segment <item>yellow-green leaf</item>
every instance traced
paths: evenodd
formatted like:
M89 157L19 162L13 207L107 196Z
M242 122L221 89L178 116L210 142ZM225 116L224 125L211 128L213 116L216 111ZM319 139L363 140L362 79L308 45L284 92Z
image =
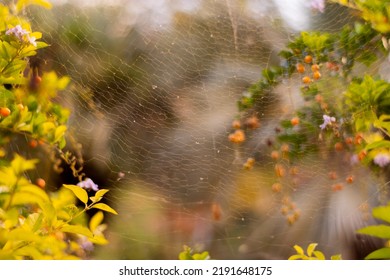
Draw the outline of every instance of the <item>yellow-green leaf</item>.
M64 136L65 132L67 129L68 128L64 125L61 125L59 126L55 129L54 142L58 142L60 139L60 138Z
M307 251L307 255L310 257L312 256L313 252L318 244L316 243L312 243L308 245Z
M9 240L33 241L37 241L41 238L40 237L32 232L33 231L26 230L22 228L17 228L13 230L8 233L7 238Z
M68 185L64 184L63 186L68 189L72 191L76 197L80 200L85 204L88 202L88 196L87 191L78 186L74 185Z
M102 203L96 203L98 204L94 204L91 208L96 208L104 211L109 212L116 215L118 214L115 210L106 204Z
M70 225L66 224L61 227L61 231L69 233L80 234L90 238L93 238L93 233L87 228L80 225Z
M342 255L340 254L336 255L331 256L331 260L342 260Z
M379 237L379 238L390 239L390 226L384 225L374 225L372 226L368 226L358 230L357 232L360 233L369 235Z
M91 219L89 223L89 227L92 232L94 232L96 228L100 225L104 218L104 215L102 211L98 211Z
M369 254L365 259L390 259L390 248L381 248Z
M372 210L372 214L374 218L380 219L389 223L390 223L390 205L386 206L381 206L377 207Z
M302 259L303 255L298 255L296 254L291 256L287 259L290 260L295 260Z
M43 7L47 9L51 9L52 8L52 4L48 1L42 0L20 0L16 3L16 7L17 11L21 11L24 7L31 5L37 5Z
M304 250L298 245L294 245L294 248L299 255L304 255Z
M325 260L325 258L324 254L320 251L314 251L313 253L315 257L319 260Z
M49 226L51 226L57 222L57 215L56 210L53 205L49 202L45 203L43 203L41 207L42 207L43 213L45 215L46 221L47 222Z
M27 160L19 155L17 154L15 154L14 158L11 163L11 166L14 171L16 175L23 173L25 171L30 170L35 168L35 164L39 161L37 160Z

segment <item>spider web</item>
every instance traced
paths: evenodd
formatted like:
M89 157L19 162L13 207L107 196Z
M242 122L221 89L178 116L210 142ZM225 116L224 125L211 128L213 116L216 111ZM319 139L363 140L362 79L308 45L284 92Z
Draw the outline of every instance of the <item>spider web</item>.
M367 223L370 205L377 203L379 182L363 168L345 166L344 161L309 156L291 166L288 162L280 163L288 170L299 170L298 175L288 175L283 183L287 188L283 195L273 193L270 188L275 181L274 163L270 157L267 141L275 137L275 129L282 118L288 117L304 103L300 96L298 79L286 80L275 92L258 115L260 127L247 135L247 141L239 146L228 141L232 121L239 116L236 102L249 86L260 78L262 68L280 64L277 54L296 33L304 29L336 30L353 18L344 9L334 5L327 6L325 14L315 13L310 9L308 1L266 1L259 0L191 1L169 0L150 1L62 1L58 0L51 11L32 10L30 15L37 30L41 30L50 46L39 54L41 69L54 69L62 75L69 75L73 82L69 90L61 95L61 101L74 112L69 123L69 148L78 151L72 143L81 143L85 174L101 186L111 189L109 202L120 214L116 217L107 216L109 225L107 233L110 244L99 249L92 257L102 259L176 259L184 244L199 250L208 250L214 259L254 258L271 259L284 259L293 254L292 245L318 242L326 255L342 253L345 258L356 256L355 230ZM336 194L328 187L334 184L328 173L335 170L342 180L351 173L360 179ZM300 220L290 226L279 209L286 205L289 211L300 211ZM249 157L255 158L256 164L252 170L244 170L243 165Z

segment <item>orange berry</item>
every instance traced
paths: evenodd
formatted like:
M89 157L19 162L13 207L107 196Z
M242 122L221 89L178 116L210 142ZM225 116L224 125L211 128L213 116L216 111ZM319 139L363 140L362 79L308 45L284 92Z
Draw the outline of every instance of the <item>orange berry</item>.
M363 136L361 134L357 134L355 137L355 139L354 143L357 145L358 145L362 144L363 140Z
M43 189L45 188L46 184L45 180L41 178L38 178L36 181L36 185Z
M284 144L281 146L281 150L284 154L285 153L289 152L290 149L288 144Z
M2 117L6 117L10 115L11 113L10 109L6 107L1 107L0 110L0 114Z
M291 124L294 126L298 125L300 121L301 120L297 117L295 117L291 119Z
M303 64L299 63L297 63L296 68L297 72L300 73L304 73L305 72L305 68Z
M293 214L296 221L297 219L298 221L299 216L300 218L301 212L298 208L297 210L295 210Z
M340 142L336 142L338 143L335 143L334 147L336 151L340 151L343 150L343 144Z
M299 168L296 166L294 166L290 168L290 174L293 175L297 175L299 172Z
M352 184L354 180L354 176L352 175L351 175L346 178L346 182L351 184L351 182Z
M245 141L245 136L244 131L243 131L239 129L237 130L233 133L229 135L229 140L234 143L239 144L237 143L241 143Z
M287 215L288 211L289 213L289 208L286 206L282 206L280 210L283 215Z
M312 63L312 59L313 61L312 56L308 55L307 54L304 58L304 62L310 64L308 63Z
M292 214L292 215L287 216L287 221L289 225L293 225L296 221L296 219L295 215Z
M244 165L244 168L248 170L252 169L254 165L255 161L255 159L253 158L248 158Z
M232 127L235 129L237 129L241 128L241 122L238 120L234 120L232 123Z
M321 73L319 71L315 71L313 74L313 79L317 80L321 78Z
M275 172L277 177L284 177L286 172L285 168L281 165L280 164L276 164L275 167Z
M34 139L30 140L28 143L29 147L34 148L36 148L38 145L38 141Z
M271 188L273 192L279 193L279 191L280 193L282 189L282 185L279 183L274 183Z
M364 150L363 149L360 153L359 151L358 158L360 161L364 159L367 155L367 152Z
M341 191L342 190L344 186L343 185L338 183L339 184L336 184L332 185L332 191L336 192L337 191Z
M315 101L319 103L323 102L323 98L321 94L317 94L315 97Z
M337 179L337 173L333 171L332 171L328 173L329 178L333 180Z
M302 82L306 84L309 84L311 82L311 78L308 76L306 76L302 78Z
M259 119L255 116L253 116L246 119L245 124L248 128L253 129L255 129L259 127L260 125Z
M319 71L320 68L318 64L313 64L311 67L312 71L315 72Z
M353 141L352 137L348 137L345 139L345 143L349 145L353 143Z
M213 203L211 209L213 220L218 221L222 220L221 219L222 214L222 210L220 204L218 203Z
M271 158L275 160L279 159L280 155L279 152L274 150L274 151L271 152Z

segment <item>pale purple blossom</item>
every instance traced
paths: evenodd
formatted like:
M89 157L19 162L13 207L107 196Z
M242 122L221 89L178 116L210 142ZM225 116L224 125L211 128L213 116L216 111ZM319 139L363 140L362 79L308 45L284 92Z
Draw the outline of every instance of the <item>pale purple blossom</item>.
M97 191L99 190L98 185L93 182L90 178L88 178L83 181L80 182L76 185L86 190L90 190Z
M26 41L36 47L36 38L34 37L30 37L29 34L30 32L22 28L21 25L16 25L16 26L7 30L5 34L10 36L14 36L20 41L24 42Z
M390 155L386 153L379 153L373 158L374 163L382 168L389 164L390 162Z
M325 0L312 0L310 4L310 5L312 9L321 13L324 13L325 9Z
M332 124L331 123L336 121L335 117L331 117L327 115L323 115L324 122L320 126L321 129L324 130L328 124Z
M28 35L29 32L21 27L20 25L16 25L15 27L11 28L6 31L6 35L12 35L16 37L17 38L22 41L24 35Z
M355 165L359 163L359 158L357 154L353 154L355 155L352 155L350 159L350 163L351 165Z
M27 34L27 39L29 43L35 47L37 46L36 39L35 37L31 37L28 35Z

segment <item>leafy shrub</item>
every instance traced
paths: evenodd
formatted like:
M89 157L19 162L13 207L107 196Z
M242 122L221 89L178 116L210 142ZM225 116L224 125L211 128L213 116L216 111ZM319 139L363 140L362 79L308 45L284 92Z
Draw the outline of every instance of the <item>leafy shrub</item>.
M33 32L28 20L20 15L27 5L38 5L48 8L52 7L49 2L40 0L30 1L20 0L10 7L0 3L0 170L0 259L65 259L86 258L93 249L93 244L103 245L108 243L103 234L106 227L102 222L104 218L103 211L117 214L115 210L101 201L108 190L104 189L98 190L97 186L72 164L72 154L63 151L66 145L65 134L70 111L54 101L58 92L65 89L71 80L67 77L58 77L53 71L40 76L37 69L29 63L29 58L35 56L38 50L49 46L40 40L43 35L39 32ZM38 160L25 158L13 152L9 145L20 135L26 138L30 147L41 145L58 153L66 162L70 163L75 175L81 182L77 185L65 185L52 194L45 190L45 180L39 179L35 184L30 181L27 173L37 167ZM85 212L93 208L99 210L89 219ZM94 191L94 195L90 195L87 190Z

